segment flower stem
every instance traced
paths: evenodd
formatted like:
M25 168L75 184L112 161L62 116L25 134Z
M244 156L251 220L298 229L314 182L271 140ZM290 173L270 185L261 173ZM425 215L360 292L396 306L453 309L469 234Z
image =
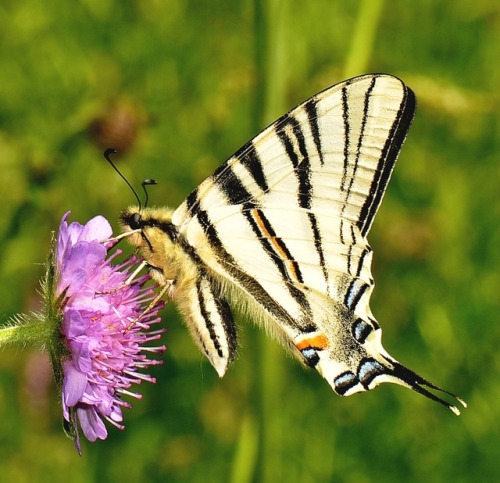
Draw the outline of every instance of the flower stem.
M49 323L48 323L36 314L29 316L24 315L15 317L12 321L12 325L0 328L0 347L3 347L9 344L31 345L40 348L45 347L47 341L52 333L53 329Z

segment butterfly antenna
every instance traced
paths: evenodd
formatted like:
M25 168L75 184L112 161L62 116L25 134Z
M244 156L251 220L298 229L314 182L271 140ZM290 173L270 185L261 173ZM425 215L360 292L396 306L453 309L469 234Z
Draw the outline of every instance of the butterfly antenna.
M142 211L142 205L136 191L130 183L126 178L115 165L111 159L111 155L117 153L117 150L113 148L108 148L103 152L104 157L112 167L125 182L131 190L133 193L138 203L139 209L139 211ZM146 204L147 202L147 197L146 199Z
M148 194L146 186L151 185L156 185L157 183L157 181L153 179L145 179L141 184L143 189L145 193L145 200L144 207L147 207L149 198L149 194Z

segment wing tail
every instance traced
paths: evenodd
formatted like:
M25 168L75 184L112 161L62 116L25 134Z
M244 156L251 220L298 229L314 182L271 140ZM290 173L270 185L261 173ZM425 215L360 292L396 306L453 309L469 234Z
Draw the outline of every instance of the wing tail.
M468 406L462 399L453 393L443 389L436 385L394 360L388 359L389 363L393 368L387 367L387 374L396 378L398 383L411 389L428 398L441 404L449 409L456 415L460 415L460 411L457 406L436 395L428 390L427 388L443 393L453 398L461 404L464 408Z

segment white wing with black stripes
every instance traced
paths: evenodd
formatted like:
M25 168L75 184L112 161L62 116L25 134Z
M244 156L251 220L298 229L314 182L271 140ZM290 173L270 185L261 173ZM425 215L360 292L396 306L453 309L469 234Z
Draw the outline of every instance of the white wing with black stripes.
M154 218L142 222L143 234L147 235L146 227L158 227L191 264L190 278L181 273L171 276L175 284L189 286L189 290L179 289L181 309L198 343L219 373L223 375L236 350L236 333L227 301L239 303L257 321L262 323L308 365L317 369L339 395L346 395L370 389L385 381L407 386L457 412L457 408L425 389L440 389L394 360L382 347L380 327L370 311L369 302L374 283L371 273L372 251L366 239L415 111L414 93L398 79L388 75L365 75L338 84L314 96L279 119L242 148L190 194L183 204L164 222ZM162 263L149 263L156 268Z

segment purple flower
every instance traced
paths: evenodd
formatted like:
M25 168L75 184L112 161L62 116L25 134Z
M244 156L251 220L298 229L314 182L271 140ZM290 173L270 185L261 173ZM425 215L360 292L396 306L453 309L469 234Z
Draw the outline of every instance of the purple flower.
M84 225L77 223L67 224L68 213L61 219L55 255L53 259L55 277L53 302L60 317L60 334L62 338L62 355L51 358L59 360L59 369L54 368L62 382L62 396L63 414L69 434L73 437L78 451L80 452L78 426L90 441L107 438L106 421L123 430L122 408L132 406L121 398L125 395L140 398L140 394L128 390L134 384L143 381L155 382L154 378L141 372L151 366L162 362L151 358L147 354L161 354L166 346L148 346L150 342L159 339L164 329L149 330L161 320L156 316L164 303L156 301L154 291L144 285L150 276L144 275L128 280L140 261L133 257L119 265L111 265L112 260L120 251L108 257L108 250L113 247L112 230L107 220L101 216L97 216Z

